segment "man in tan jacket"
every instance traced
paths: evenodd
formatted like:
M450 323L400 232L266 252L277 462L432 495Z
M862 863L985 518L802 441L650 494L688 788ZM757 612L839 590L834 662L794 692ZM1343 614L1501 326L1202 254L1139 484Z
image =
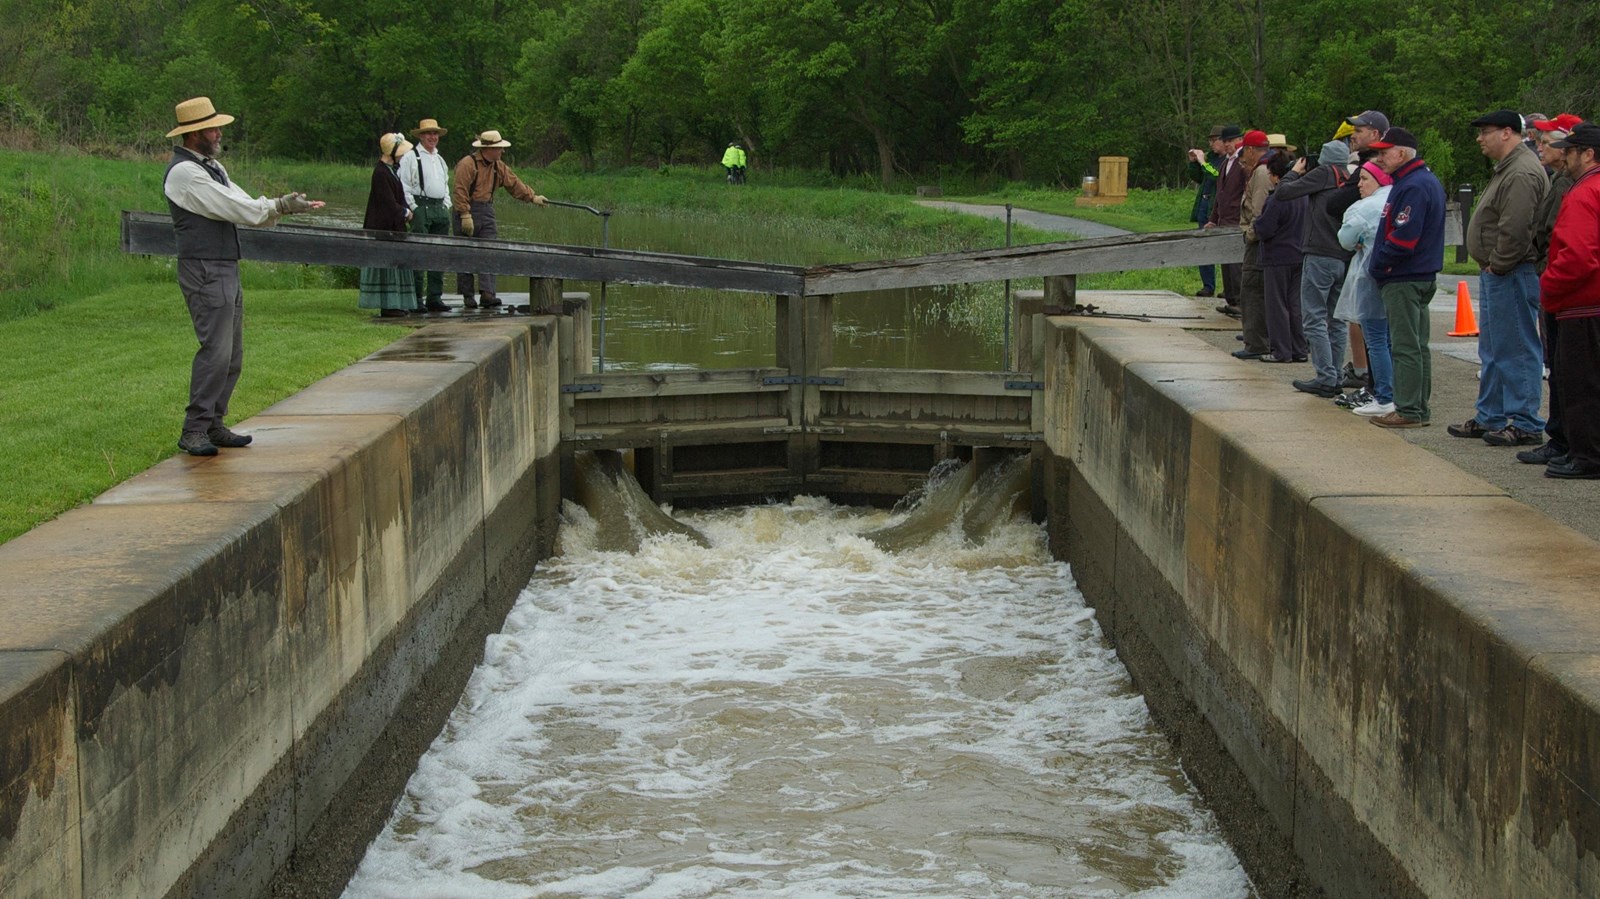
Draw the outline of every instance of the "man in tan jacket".
M454 172L452 196L452 216L456 235L489 239L498 236L493 202L496 188L503 188L517 199L543 206L547 200L521 181L501 159L504 149L511 146L498 131L483 131L472 144L476 151L457 162ZM498 308L502 304L496 293L496 278L494 274L457 273L457 288L467 309L477 309L480 297L484 308Z
M1244 134L1240 162L1248 173L1239 213L1239 225L1244 232L1245 248L1241 272L1241 295L1239 299L1244 347L1232 355L1242 359L1258 359L1269 354L1265 307L1264 276L1258 259L1260 246L1250 226L1260 212L1270 191L1269 173L1263 163L1270 152L1268 135L1258 129Z
M1543 355L1538 329L1539 304L1538 255L1534 240L1539 209L1550 183L1536 155L1522 142L1523 120L1515 111L1498 110L1472 121L1482 153L1495 163L1491 178L1470 218L1465 237L1469 254L1480 267L1478 354L1482 363L1474 418L1446 429L1453 437L1480 438L1495 446L1536 446L1543 443L1544 420L1540 416L1543 367Z

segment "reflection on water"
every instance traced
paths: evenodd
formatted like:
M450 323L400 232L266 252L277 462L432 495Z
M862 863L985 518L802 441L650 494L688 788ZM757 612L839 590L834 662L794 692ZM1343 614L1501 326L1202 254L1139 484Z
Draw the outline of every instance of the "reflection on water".
M1021 519L1000 526L978 546L962 537L960 521L921 548L886 553L860 535L893 518L803 498L792 503L685 515L710 541L708 549L678 535L647 540L636 555L596 550L592 518L568 503L560 552L527 587L442 734L421 762L385 831L370 848L346 896L556 897L853 896L982 897L1248 896L1249 884L1078 594L1065 565L1048 560L1041 529Z
M607 287L606 369L765 367L776 363L774 298L755 294L612 284ZM1003 293L999 285L958 285L949 287L873 292L843 296L835 301L835 365L853 367L1001 370L1002 343L998 325L974 325L968 306L988 304L993 322L1003 321ZM708 213L675 211L648 215L623 212L610 217L610 247L799 265L860 261L864 251L784 219L727 229ZM598 247L602 240L600 219L584 211L557 207L538 208L504 199L496 205L501 235L507 239ZM359 226L360 214L349 203L340 203L315 219L315 223ZM599 283L568 281L567 290L588 290L596 306L600 298ZM504 278L502 290L526 290L516 279ZM453 277L446 277L446 291L455 289Z

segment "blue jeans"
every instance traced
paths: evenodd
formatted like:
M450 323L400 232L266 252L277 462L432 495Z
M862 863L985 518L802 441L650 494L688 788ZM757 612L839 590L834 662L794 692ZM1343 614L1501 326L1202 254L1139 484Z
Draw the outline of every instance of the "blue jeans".
M1479 331L1478 351L1482 366L1475 418L1486 429L1495 430L1511 425L1528 432L1539 433L1546 424L1539 414L1542 387L1543 353L1538 330L1539 300L1539 282L1533 263L1523 263L1504 276L1485 270L1480 274Z
M1210 292L1214 295L1216 291L1216 278L1214 265L1204 265L1198 267L1203 289ZM1197 228L1202 229L1205 227L1205 222L1197 223Z
M1390 348L1390 339L1387 318L1372 319L1361 319L1359 323L1366 342L1369 369L1374 397L1380 403L1393 403L1394 371Z
M1306 254L1303 259L1300 295L1303 332L1309 347L1309 357L1315 371L1314 382L1335 387L1340 386L1348 333L1344 323L1332 317L1344 281L1347 263L1334 257Z

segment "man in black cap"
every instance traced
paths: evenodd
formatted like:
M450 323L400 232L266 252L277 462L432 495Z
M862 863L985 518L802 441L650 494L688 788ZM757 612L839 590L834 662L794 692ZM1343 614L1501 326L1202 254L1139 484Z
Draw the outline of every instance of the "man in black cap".
M1562 202L1551 236L1548 264L1540 280L1542 307L1558 319L1555 353L1560 362L1552 370L1552 402L1559 402L1569 453L1548 461L1545 477L1572 479L1600 479L1600 125L1580 124L1552 147L1564 151L1564 167L1575 183Z
M1221 145L1223 158L1219 171L1214 199L1206 227L1225 226L1238 227L1241 203L1248 175L1239 158L1244 131L1237 125L1226 125L1221 129L1218 139ZM1223 263L1222 271L1224 303L1217 307L1218 311L1237 316L1241 313L1238 306L1242 280L1241 263Z
M1391 127L1382 140L1373 142L1368 148L1378 151L1373 161L1394 179L1368 264L1371 276L1377 282L1389 322L1394 373L1394 412L1369 419L1374 425L1387 428L1420 428L1430 424L1431 366L1429 304L1437 289L1437 276L1443 265L1446 200L1442 186L1419 155L1417 138L1405 128Z
M1523 120L1515 111L1499 110L1477 118L1470 124L1478 130L1477 140L1484 155L1495 162L1493 173L1470 219L1465 237L1469 254L1480 268L1478 353L1482 364L1474 418L1447 428L1452 437L1479 438L1494 446L1533 446L1543 443L1544 420L1539 416L1542 388L1543 354L1538 331L1538 277L1535 266L1539 256L1533 240L1540 206L1550 182L1536 155L1522 142Z
M1197 228L1203 228L1209 219L1212 204L1216 191L1219 168L1223 163L1224 142L1220 138L1226 126L1219 125L1212 128L1209 137L1210 153L1195 149L1188 150L1187 174L1189 178L1197 184L1197 192L1191 214L1191 220L1197 224ZM1216 296L1215 265L1203 265L1198 267L1203 287L1196 297L1211 297Z

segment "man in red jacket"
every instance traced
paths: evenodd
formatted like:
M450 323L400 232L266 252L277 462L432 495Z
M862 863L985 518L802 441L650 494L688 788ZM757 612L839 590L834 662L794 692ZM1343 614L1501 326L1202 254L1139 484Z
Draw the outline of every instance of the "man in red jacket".
M1600 479L1600 125L1582 124L1552 146L1563 151L1565 169L1575 182L1562 202L1550 239L1548 264L1540 279L1542 307L1558 320L1556 354L1562 362L1551 371L1557 381L1552 392L1561 404L1560 415L1566 431L1568 455L1550 460L1544 473L1547 478Z

